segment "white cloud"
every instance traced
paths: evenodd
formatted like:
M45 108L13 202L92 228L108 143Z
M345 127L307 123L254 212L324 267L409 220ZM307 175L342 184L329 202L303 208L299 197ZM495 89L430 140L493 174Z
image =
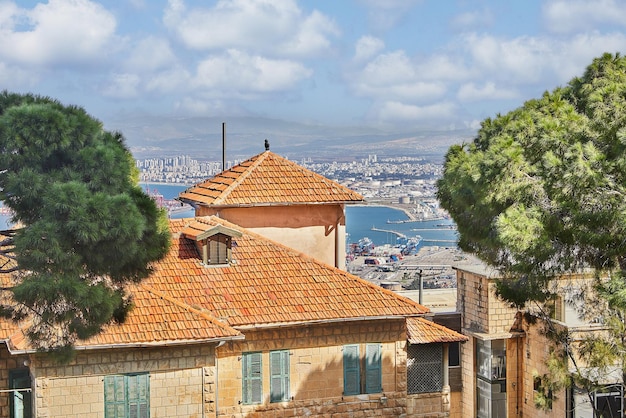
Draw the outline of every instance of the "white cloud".
M379 55L369 62L365 67L353 74L347 76L346 78L351 84L351 88L357 96L373 98L377 100L393 100L407 101L412 103L422 102L443 96L447 90L444 83L425 80L416 71L416 65L406 55L402 50L389 53Z
M202 50L230 48L253 50L259 53L281 54L285 56L295 56L314 55L326 52L331 46L330 37L339 34L336 23L316 10L306 17L294 0L221 0L212 8L196 8L188 11L182 0L170 0L164 16L164 23L188 48Z
M368 20L371 27L375 32L386 31L391 29L397 25L407 14L415 6L424 0L359 0L359 2L368 9Z
M360 62L371 58L384 49L385 46L384 41L378 38L370 36L362 36L357 42L355 47L355 51L354 60Z
M125 73L123 74L113 74L110 78L109 83L101 89L102 94L109 97L121 99L128 99L137 97L139 95L141 79L138 75Z
M453 52L448 55L440 53L421 59L415 59L415 70L422 78L430 80L449 81L455 81L464 80L470 77L470 70L467 66L471 63L465 63L461 54ZM466 49L464 45L462 49Z
M385 122L400 122L441 120L453 118L456 110L456 105L450 102L439 102L423 106L409 105L399 102L386 102L375 111L379 120Z
M460 30L482 29L492 26L494 19L493 13L488 8L481 11L474 11L462 13L453 17L450 24L453 29Z
M336 36L340 33L335 24L321 13L314 11L310 16L306 17L304 21L300 24L297 32L290 41L289 36L281 48L286 55L299 56L304 56L315 55L321 52L330 51L332 45L328 35Z
M626 21L623 16L626 16L626 3L622 1L610 0L596 0L592 1L584 0L557 0L545 3L542 9L545 26L550 30L557 33L562 33L581 32L605 25L613 25L626 26Z
M183 66L174 66L174 67L161 71L156 72L147 77L143 81L143 89L148 92L163 93L169 93L184 92L188 90L191 83L191 74Z
M519 93L513 89L509 88L496 87L495 83L491 82L486 82L480 87L472 82L461 85L456 97L461 101L471 101L494 100L502 100L513 99L519 97Z
M260 94L268 94L287 91L303 80L312 76L312 71L301 64L290 60L274 60L236 50L230 50L223 54L212 56L202 61L198 66L194 82L194 87L206 90L208 93L219 96L227 96L231 95L251 98Z
M19 9L12 3L2 4L2 23L0 27L0 57L20 63L39 65L83 64L101 60L107 54L115 35L116 21L113 15L98 3L86 0L51 0L47 3L39 3L32 9Z
M129 58L124 62L124 66L127 70L136 72L151 71L157 70L169 67L175 64L177 60L175 55L170 46L167 40L160 38L150 36L139 40L129 53Z
M487 35L467 34L464 38L464 42L467 46L471 61L471 65L477 73L482 73L502 81L514 83L532 83L540 80L546 67L546 58L555 51L553 42L543 38L529 37L525 36L511 39L503 39Z

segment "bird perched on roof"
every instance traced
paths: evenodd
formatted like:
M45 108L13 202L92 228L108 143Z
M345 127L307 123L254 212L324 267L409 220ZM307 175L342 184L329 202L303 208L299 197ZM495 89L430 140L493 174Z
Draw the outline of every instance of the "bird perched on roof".
M270 147L269 141L266 138L265 141L265 150L268 151L269 151Z

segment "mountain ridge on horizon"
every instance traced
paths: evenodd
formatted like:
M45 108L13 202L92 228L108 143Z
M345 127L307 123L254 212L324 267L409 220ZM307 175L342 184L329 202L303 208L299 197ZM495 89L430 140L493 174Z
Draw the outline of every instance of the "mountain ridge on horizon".
M364 126L348 127L325 126L258 117L193 117L166 118L155 116L136 116L125 118L119 118L107 124L106 129L118 131L124 135L127 145L136 159L167 157L182 155L191 155L198 159L218 161L222 159L222 123L226 123L226 160L249 158L263 151L265 138L270 142L271 150L288 158L297 159L313 157L319 160L334 159L346 159L351 160L374 154L381 156L419 156L442 160L449 146L471 140L476 133L468 129L440 131L426 130L400 130L394 131Z

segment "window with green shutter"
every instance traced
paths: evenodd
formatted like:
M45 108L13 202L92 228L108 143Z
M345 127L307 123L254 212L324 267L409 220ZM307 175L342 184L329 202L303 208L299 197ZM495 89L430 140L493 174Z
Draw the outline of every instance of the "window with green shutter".
M290 355L288 350L282 350L278 351L270 351L270 402L275 402L288 401L290 396L289 391L289 375L290 371L289 367Z
M377 393L382 392L382 377L381 354L382 346L378 343L373 344L367 344L366 347L365 372L365 393Z
M360 394L360 370L359 345L346 345L343 349L344 386L344 395L351 395Z
M105 376L104 381L105 413L105 418L149 418L149 376L147 373L137 374Z
M344 395L348 395L378 393L382 392L382 360L381 362L382 346L380 343L370 343L364 345L365 358L360 358L360 348L364 348L356 344L343 346Z
M253 352L249 353L243 353L242 358L243 404L258 404L262 402L262 377L261 373L262 359L262 353L258 352Z

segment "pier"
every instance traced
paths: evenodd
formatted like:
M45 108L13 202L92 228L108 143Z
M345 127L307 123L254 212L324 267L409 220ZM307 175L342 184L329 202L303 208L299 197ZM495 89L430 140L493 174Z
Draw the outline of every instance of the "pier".
M381 229L377 228L373 226L371 229L373 231L379 232L390 233L395 235L400 238L406 238L406 235L401 233L397 231Z

